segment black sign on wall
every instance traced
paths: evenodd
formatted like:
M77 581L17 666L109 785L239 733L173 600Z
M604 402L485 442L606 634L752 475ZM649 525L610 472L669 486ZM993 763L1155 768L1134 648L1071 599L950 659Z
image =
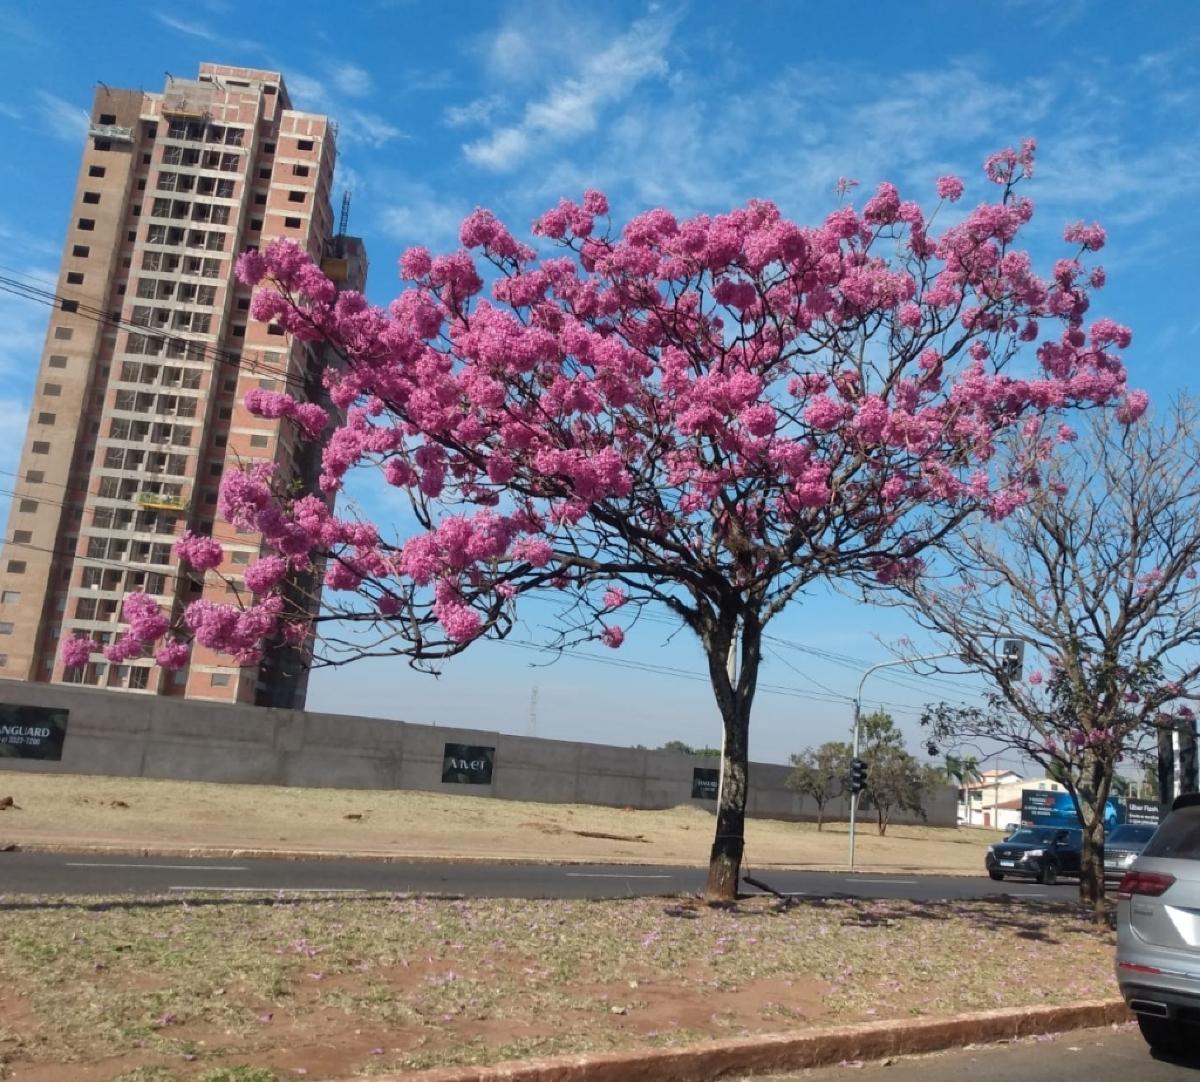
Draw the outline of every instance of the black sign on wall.
M1155 801L1132 799L1127 799L1126 804L1126 821L1131 824L1156 825L1160 822L1160 805Z
M13 758L61 760L69 712L64 709L37 706L0 703L0 758Z
M495 747L446 743L444 749L442 783L453 783L491 785Z
M693 771L692 792L692 799L717 800L719 784L719 770L711 768L705 768L695 767Z

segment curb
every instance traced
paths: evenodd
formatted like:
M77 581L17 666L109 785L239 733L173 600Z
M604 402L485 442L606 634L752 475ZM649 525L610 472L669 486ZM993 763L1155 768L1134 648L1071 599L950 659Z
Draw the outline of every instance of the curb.
M431 863L551 866L598 865L695 868L706 862L617 860L601 858L576 858L500 857L475 855L417 854L316 850L289 850L246 847L214 846L111 844L60 842L8 842L0 837L0 852L89 854L119 856L256 859L330 861L341 860L391 864ZM977 878L983 873L890 865L850 871L843 865L764 863L753 866L760 871L767 870L824 873L841 873L858 876L905 874L920 877L953 878Z
M456 1067L374 1076L375 1082L707 1082L731 1075L797 1070L857 1061L933 1052L964 1046L1122 1023L1132 1017L1121 998L1065 1006L998 1010L921 1021L901 1020L707 1042L689 1047L564 1056L525 1061L511 1061L488 1067Z

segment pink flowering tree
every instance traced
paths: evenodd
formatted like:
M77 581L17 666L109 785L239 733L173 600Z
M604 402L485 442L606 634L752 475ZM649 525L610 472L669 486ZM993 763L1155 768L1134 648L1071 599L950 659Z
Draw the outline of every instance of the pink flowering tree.
M1119 762L1139 759L1157 744L1157 734L1191 718L1200 662L1200 413L1194 403L1178 402L1159 419L1126 428L1097 413L1082 440L1065 443L1043 468L1047 483L1021 507L999 523L982 523L960 532L957 542L932 558L923 577L898 581L893 597L902 597L920 622L985 674L992 689L984 708L937 704L925 710L932 746L951 746L961 738L995 741L1039 765L1070 792L1084 830L1080 900L1100 912L1104 896L1104 810ZM1015 679L997 648L997 637L1015 636L1027 642L1022 676Z
M1043 277L1016 241L1034 208L1019 190L1033 169L1031 144L987 160L994 199L957 213L962 181L938 180L939 211L928 214L886 182L859 208L844 202L815 227L796 226L768 202L682 220L662 208L641 214L616 233L600 192L550 209L532 227L540 253L482 209L462 223L460 251L438 256L414 247L399 262L405 289L386 309L334 289L294 246L281 242L239 258L239 274L257 288L252 313L298 338L328 342L345 360L323 376L340 418L289 395L257 394L251 409L294 419L301 437L324 442L321 489L334 495L353 470L370 469L410 499L414 527L402 536L331 512L324 498L290 495L289 480L260 465L224 477L219 510L230 523L262 533L272 553L245 574L250 605L191 604L177 623L184 634L250 662L272 641L305 641L313 624L289 587L294 574L325 566L319 663L390 654L430 669L481 639L508 635L524 594L561 598L560 646L591 639L618 649L647 605L672 613L702 645L724 731L722 781L707 892L712 899L735 898L743 849L749 728L765 629L814 580L855 577L887 585L977 510L999 519L1032 498L1063 409L1114 404L1131 420L1145 400L1127 391L1119 350L1130 333L1109 319L1086 323L1090 292L1103 284L1103 271L1084 262L1104 241L1099 226L1070 226L1063 258ZM997 473L992 456L1002 436L1021 447L1020 466ZM208 560L208 542L190 538L179 551Z

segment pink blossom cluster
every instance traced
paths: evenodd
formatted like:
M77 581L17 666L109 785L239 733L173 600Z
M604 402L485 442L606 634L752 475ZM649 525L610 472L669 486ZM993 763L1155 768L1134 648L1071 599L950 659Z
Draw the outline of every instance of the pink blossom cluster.
M894 184L882 183L858 206L846 200L816 225L798 226L767 201L681 219L662 207L643 212L614 233L603 193L561 201L538 218L532 232L554 251L544 257L484 208L466 218L454 253L409 249L399 261L406 288L386 309L325 283L302 249L281 240L238 259L238 273L255 290L253 314L303 338L328 340L347 361L323 374L328 397L345 416L329 431L325 412L280 393L252 392L247 406L261 416L294 418L310 436L324 434L320 487L332 496L352 470L372 465L411 498L422 526L408 537L386 542L375 525L339 520L323 497L279 491L269 464L231 472L223 478L219 510L230 522L262 533L269 552L247 571L248 609L190 605L185 621L203 644L249 658L277 633L303 640L308 632L281 601L289 571L322 566L330 589L358 594L382 618L423 613L457 644L489 633L516 595L533 588L604 590L603 575L579 572L619 551L625 565L667 575L697 559L729 583L766 589L773 575L820 573L819 540L836 536L883 583L920 573L921 522L949 509L975 508L1000 519L1029 501L1064 430L1058 414L1080 407L1113 406L1126 423L1145 412L1145 394L1128 388L1122 356L1132 333L1117 321L1088 315L1105 272L1084 262L1105 243L1101 227L1076 223L1064 232L1070 252L1041 274L1019 240L1035 208L1017 189L1034 174L1034 144L989 156L983 171L1001 190L942 229ZM222 555L212 539L185 538L176 549L195 568L216 567ZM1027 468L1001 472L994 465L1001 440L1016 446ZM939 200L961 200L963 180L945 175L935 182ZM626 595L614 586L589 603L595 613L611 612ZM599 621L597 637L617 647L625 632ZM1024 350L1033 366L1011 363Z
M88 665L92 652L99 652L101 648L100 644L88 636L76 634L63 640L59 652L63 664L68 668L82 667Z
M228 653L241 665L254 665L263 657L263 644L280 630L280 615L283 610L283 600L273 595L247 608L216 603L202 599L191 602L185 609L184 619L196 642L211 649Z
M244 403L249 412L259 417L276 418L286 417L294 420L308 439L318 439L328 424L329 416L326 410L313 402L299 402L291 395L281 392L269 391L255 388L246 393Z
M186 665L190 654L190 645L180 640L167 637L171 627L171 621L152 596L136 592L125 595L122 605L122 616L127 625L126 630L111 643L104 647L103 653L107 660L115 664L121 664L143 655L157 643L159 644L153 653L156 663L167 669L181 668Z
M174 554L183 563L199 571L206 571L217 567L222 563L224 556L222 546L210 536L196 534L187 529L174 544Z

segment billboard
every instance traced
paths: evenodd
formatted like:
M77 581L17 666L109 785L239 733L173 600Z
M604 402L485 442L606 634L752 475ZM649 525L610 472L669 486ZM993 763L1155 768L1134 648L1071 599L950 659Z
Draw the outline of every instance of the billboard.
M1131 824L1148 825L1158 825L1161 818L1161 809L1159 804L1155 801L1132 799L1126 800L1126 817L1124 821Z
M69 712L64 709L27 705L0 703L0 758L13 758L61 760Z
M1021 818L1022 825L1077 828L1081 825L1072 799L1067 792L1024 789L1022 793ZM1106 802L1104 820L1106 832L1125 822L1154 825L1159 822L1159 809L1157 804L1151 801L1132 800L1123 801L1113 797Z

